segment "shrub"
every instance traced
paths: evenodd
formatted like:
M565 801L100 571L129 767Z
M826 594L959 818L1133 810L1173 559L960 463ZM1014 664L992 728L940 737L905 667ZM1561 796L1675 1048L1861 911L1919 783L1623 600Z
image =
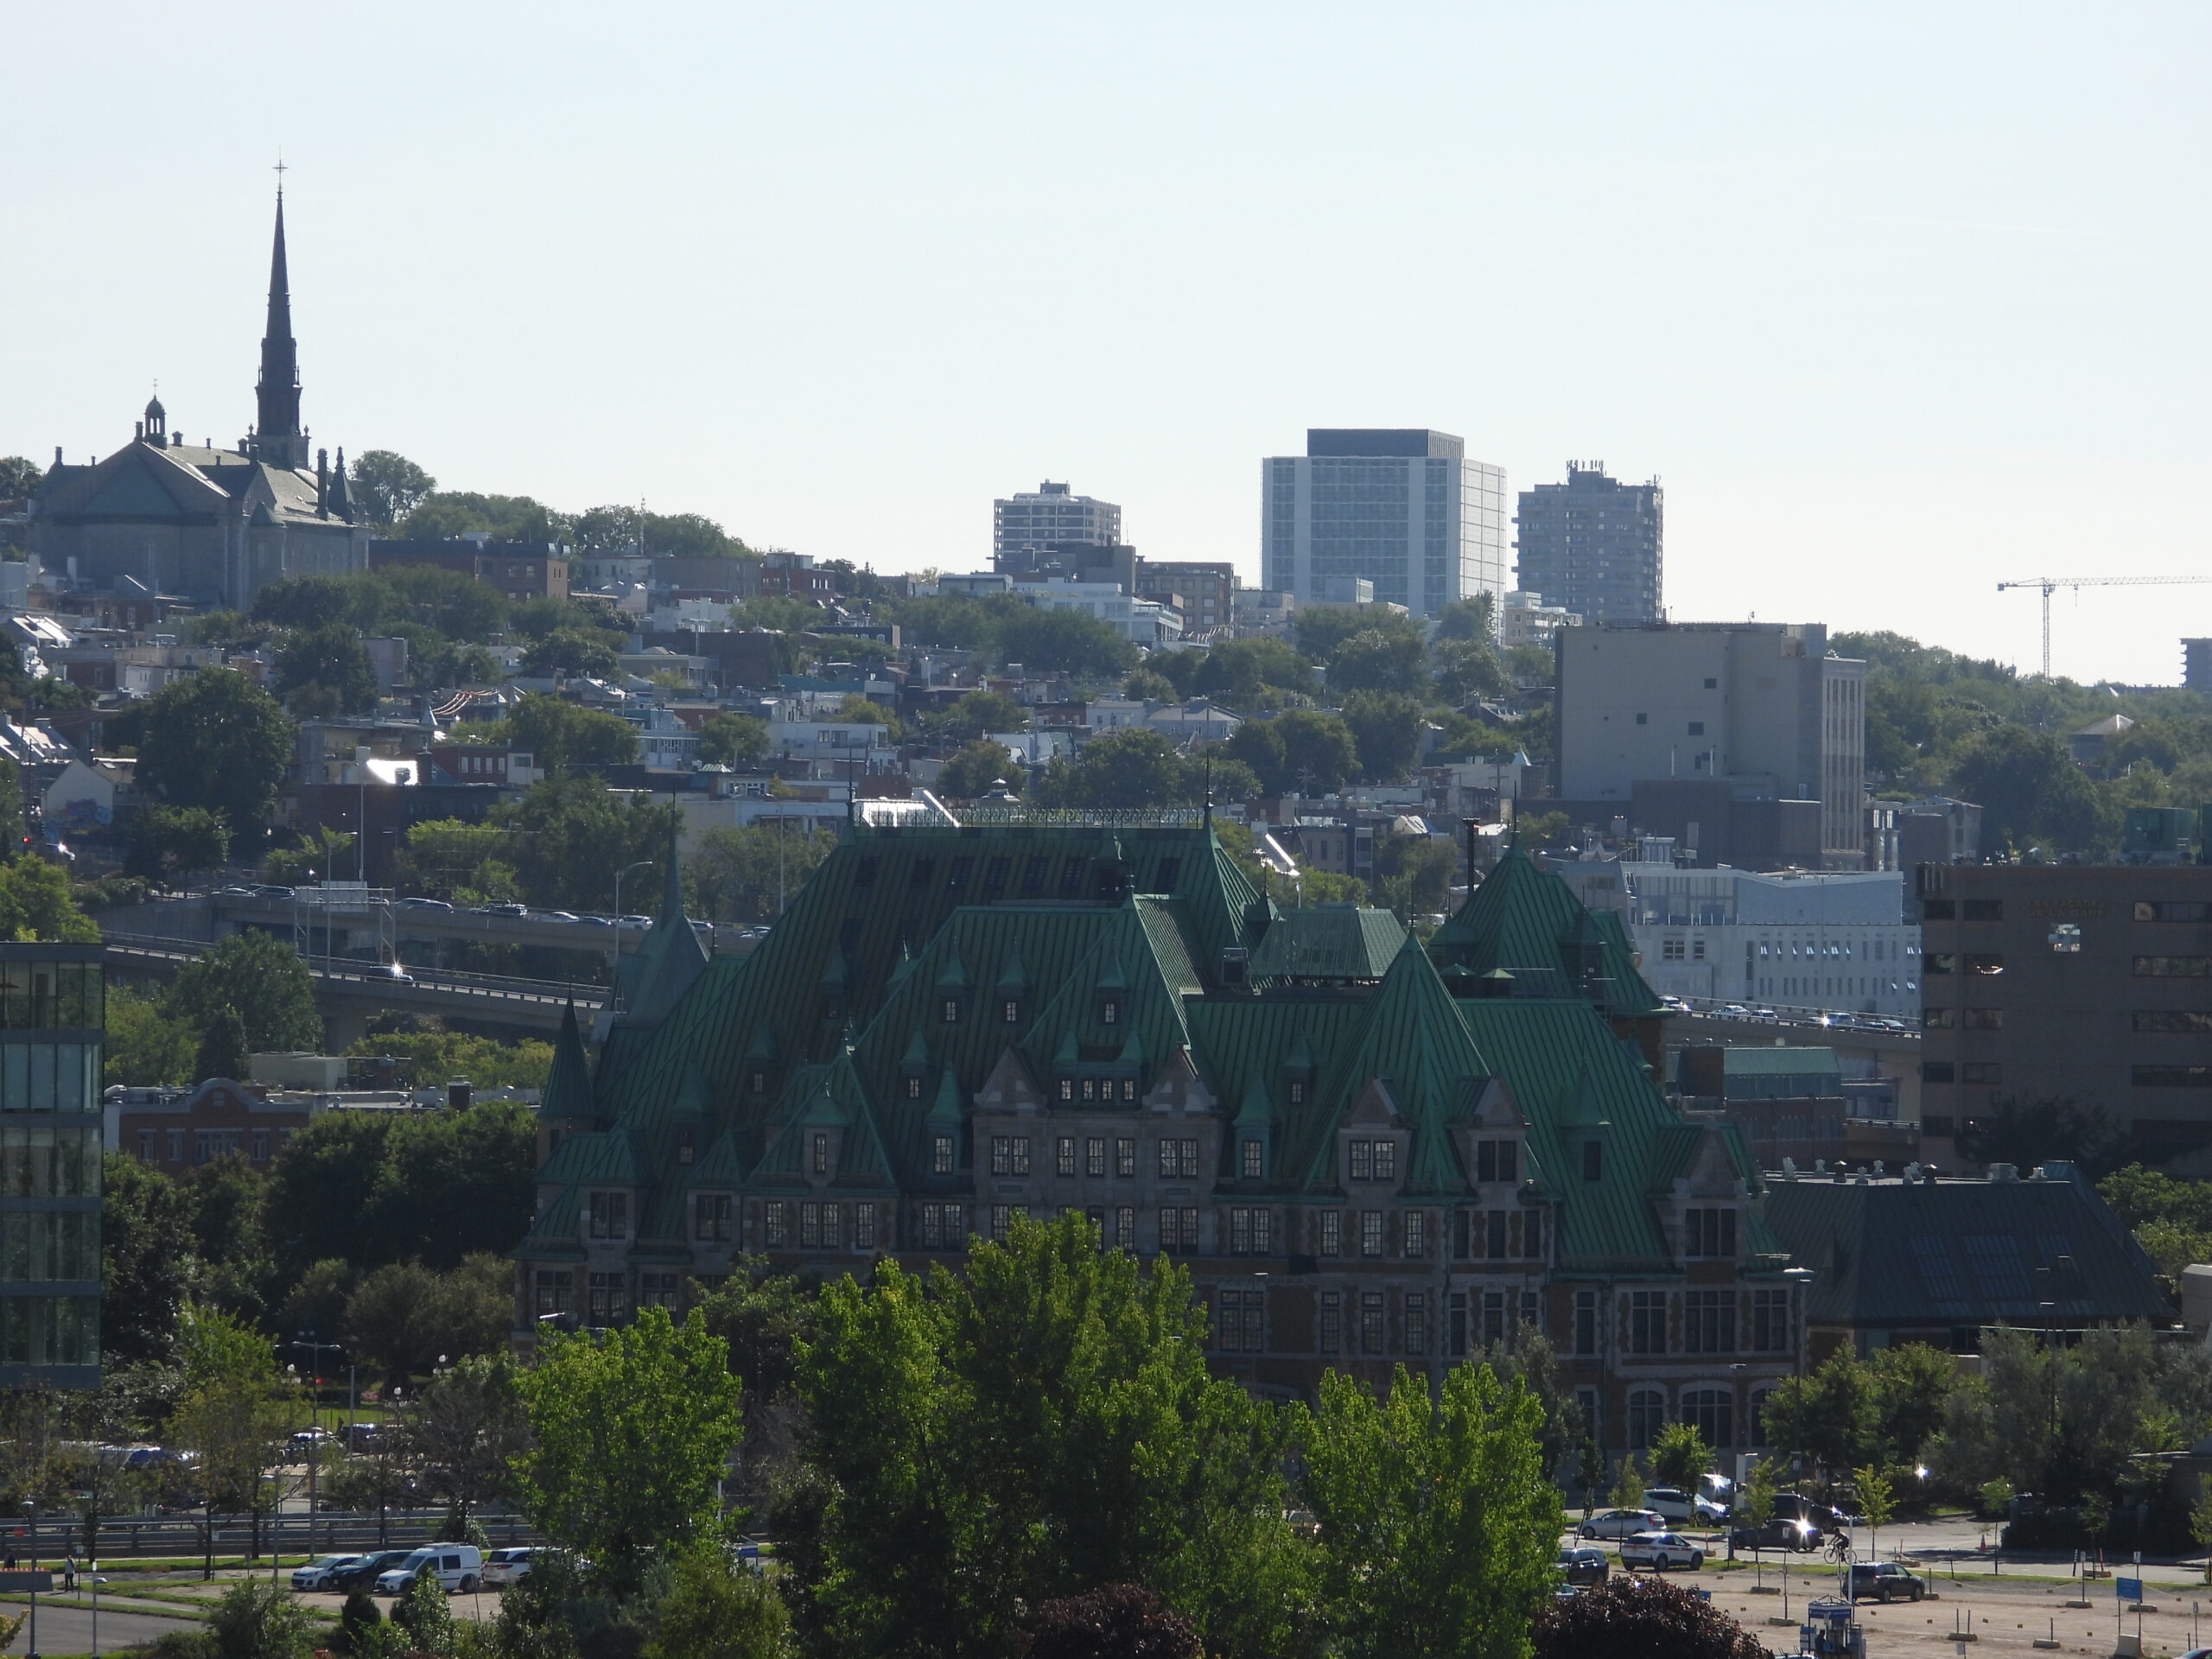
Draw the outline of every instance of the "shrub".
M1535 1624L1534 1659L1768 1659L1765 1648L1725 1612L1672 1584L1658 1580L1618 1577L1548 1607Z
M1109 1583L1077 1595L1044 1603L1039 1608L1027 1659L1200 1659L1204 1649L1193 1625L1154 1593L1138 1585Z

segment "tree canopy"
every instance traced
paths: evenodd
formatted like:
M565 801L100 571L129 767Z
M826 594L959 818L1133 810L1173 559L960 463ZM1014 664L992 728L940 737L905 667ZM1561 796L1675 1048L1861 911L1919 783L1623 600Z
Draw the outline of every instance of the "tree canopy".
M144 702L111 719L107 728L111 741L137 748L138 781L158 799L173 806L205 808L226 818L234 836L257 842L293 752L296 729L275 699L239 672L210 669L175 680Z

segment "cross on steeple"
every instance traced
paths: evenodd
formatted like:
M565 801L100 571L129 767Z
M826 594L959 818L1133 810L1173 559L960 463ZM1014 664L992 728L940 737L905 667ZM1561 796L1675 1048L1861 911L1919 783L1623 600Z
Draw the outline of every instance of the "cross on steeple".
M288 165L283 162L280 149L278 161L274 164L273 170L277 174L277 184L278 193L281 198L283 186L283 174L289 169Z

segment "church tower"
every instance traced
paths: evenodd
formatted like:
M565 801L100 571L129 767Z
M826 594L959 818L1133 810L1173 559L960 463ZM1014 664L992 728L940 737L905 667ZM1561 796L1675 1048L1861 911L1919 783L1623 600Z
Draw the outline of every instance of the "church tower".
M275 467L296 469L309 465L308 444L299 421L300 385L296 343L291 329L282 189L279 183L267 311L257 389L257 421L252 446L257 459Z

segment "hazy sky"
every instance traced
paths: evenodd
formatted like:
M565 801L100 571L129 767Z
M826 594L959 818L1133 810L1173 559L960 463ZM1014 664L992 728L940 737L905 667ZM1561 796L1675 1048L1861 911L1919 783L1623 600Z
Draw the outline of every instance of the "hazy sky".
M1667 601L1680 620L1745 616L1885 628L2034 665L2038 601L1994 582L2050 574L2207 573L2208 7L2175 4L1243 4L79 6L4 0L9 83L0 99L0 454L106 453L125 439L156 376L174 425L228 442L251 418L275 156L283 149L305 414L319 443L401 450L452 486L708 512L750 541L896 568L986 564L992 498L1053 477L1124 505L1127 535L1148 556L1232 558L1258 578L1258 459L1300 450L1307 425L1430 425L1459 433L1519 490L1585 458L1667 486ZM2212 585L2060 596L2056 666L2075 676L2175 682L2183 633L2212 634Z

